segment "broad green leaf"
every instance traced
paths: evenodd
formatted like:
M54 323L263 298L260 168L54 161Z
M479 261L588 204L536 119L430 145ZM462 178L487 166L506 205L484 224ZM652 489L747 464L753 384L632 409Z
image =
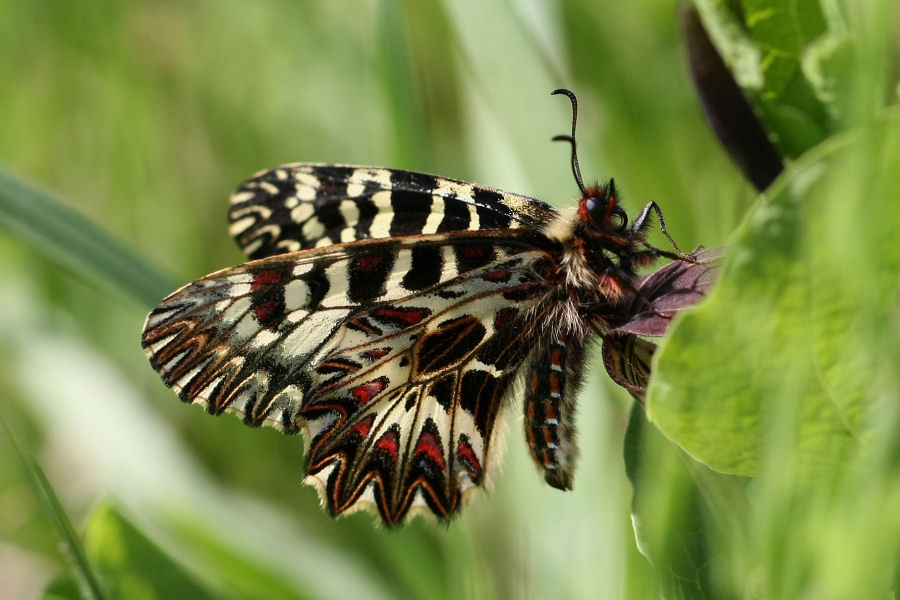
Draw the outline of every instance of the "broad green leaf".
M844 128L845 108L836 89L849 84L853 63L847 60L848 28L838 12L824 0L744 0L734 3L726 3L719 0L695 0L695 4L712 39L769 131L772 140L786 157L795 158L824 140L830 135Z
M724 472L748 475L758 474L767 462L794 461L801 472L843 465L849 456L865 449L892 397L890 382L896 378L895 354L898 337L897 297L900 290L900 246L895 239L900 227L900 176L895 166L900 163L900 120L895 113L844 141L828 143L798 162L752 212L733 240L718 284L704 305L678 322L663 344L648 397L648 415L666 435L703 463Z
M743 18L751 34L762 51L761 60L765 82L762 93L776 97L781 96L799 73L799 59L806 45L821 35L826 31L826 24L819 5L819 0L793 0L789 2L769 0L742 0Z
M743 0L744 21L761 53L760 57L764 83L759 91L758 106L761 110L763 121L767 123L781 149L787 156L796 157L824 139L837 128L830 122L825 99L817 96L802 67L804 53L810 45L827 36L827 26L818 0L793 0L789 2L770 0Z
M631 413L624 443L625 471L633 488L632 521L638 548L655 567L664 598L718 598L715 568L722 569L723 539L738 545L747 539L749 505L738 478L713 471L688 456L647 422L642 406L635 405Z
M633 488L632 519L637 546L655 568L661 589L666 590L665 597L688 598L707 598L710 594L709 547L704 530L703 508L696 488L679 460L680 450L662 437L652 426L648 426L640 405L635 405L631 413L624 443L624 453L626 472Z
M85 532L85 546L113 597L137 600L164 600L172 598L210 599L221 598L221 592L214 594L207 590L189 573L111 505L106 503L98 506L91 517Z
M75 600L80 598L77 582L68 574L64 574L54 579L44 590L42 600Z

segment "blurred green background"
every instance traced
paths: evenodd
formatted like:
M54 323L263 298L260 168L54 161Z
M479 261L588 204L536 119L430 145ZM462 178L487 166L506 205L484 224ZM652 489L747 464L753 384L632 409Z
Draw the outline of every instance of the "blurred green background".
M160 573L152 585L139 575L109 579L112 597L165 597L165 590L230 598L656 598L658 574L636 548L630 520L631 494L621 450L632 400L605 377L598 356L579 401L581 459L574 492L562 493L545 485L528 458L517 406L509 407L508 451L490 487L445 528L417 520L398 531L379 528L367 513L334 521L322 513L314 489L301 485L302 439L246 428L231 416L217 420L179 402L149 367L138 342L144 317L154 303L177 286L244 259L226 232L227 198L237 184L260 169L291 161L359 163L431 172L534 196L565 208L576 198L567 145L549 141L570 128L569 103L548 93L559 86L574 89L580 101L579 150L585 179L616 178L631 215L651 199L662 205L671 234L683 248L724 244L757 198L712 137L690 86L673 1L610 2L531 0L522 2L432 1L91 2L0 0L0 166L54 194L59 202L112 236L126 272L82 263L33 232L57 217L37 217L33 229L0 226L0 385L2 415L42 466L79 532L85 531L84 543L101 573ZM57 533L28 486L12 450L0 455L0 585L15 597L39 597L54 578L52 596L73 597ZM741 564L721 588L754 598L753 565ZM663 511L678 511L678 490L658 499ZM89 244L98 240L75 220Z

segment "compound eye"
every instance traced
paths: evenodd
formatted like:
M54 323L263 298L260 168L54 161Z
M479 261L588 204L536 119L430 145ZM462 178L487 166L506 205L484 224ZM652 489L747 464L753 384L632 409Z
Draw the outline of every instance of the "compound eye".
M585 199L585 207L587 211L591 216L595 220L602 219L602 212L600 199L592 196Z

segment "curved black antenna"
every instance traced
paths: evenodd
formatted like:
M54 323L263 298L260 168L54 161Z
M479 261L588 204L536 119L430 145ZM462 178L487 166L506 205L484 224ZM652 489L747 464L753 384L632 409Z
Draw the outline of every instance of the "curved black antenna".
M575 135L577 116L577 100L575 94L567 89L561 88L553 91L550 95L565 95L570 99L572 107L572 131L571 135L558 135L552 138L552 141L566 141L570 143L572 148L571 163L574 177L581 193L586 196L587 192L583 183L577 155L576 140Z

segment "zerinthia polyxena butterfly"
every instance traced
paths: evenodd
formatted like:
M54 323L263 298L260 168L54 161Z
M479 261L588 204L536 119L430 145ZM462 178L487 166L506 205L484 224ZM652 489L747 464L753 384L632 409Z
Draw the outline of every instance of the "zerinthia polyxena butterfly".
M557 89L573 102L572 135L556 137L572 145L572 168L582 196L572 213L560 213L545 202L465 182L408 171L369 167L303 163L285 165L259 173L243 184L231 198L230 231L252 262L214 272L170 294L148 316L141 341L152 365L185 402L201 404L211 413L236 412L246 424L305 434L307 482L315 486L332 516L373 507L386 523L395 524L412 514L454 515L469 492L480 487L496 458L492 438L501 411L510 403L523 401L525 434L532 455L550 485L570 490L577 456L574 412L589 340L602 340L602 359L612 379L640 400L648 380L654 344L644 338L663 335L673 315L703 296L711 282L714 257L705 252L682 253L668 235L660 208L650 201L630 225L613 181L585 188L581 180L575 145L576 100L570 91ZM645 240L653 212L675 251L656 249ZM645 277L635 271L660 257L675 261Z

